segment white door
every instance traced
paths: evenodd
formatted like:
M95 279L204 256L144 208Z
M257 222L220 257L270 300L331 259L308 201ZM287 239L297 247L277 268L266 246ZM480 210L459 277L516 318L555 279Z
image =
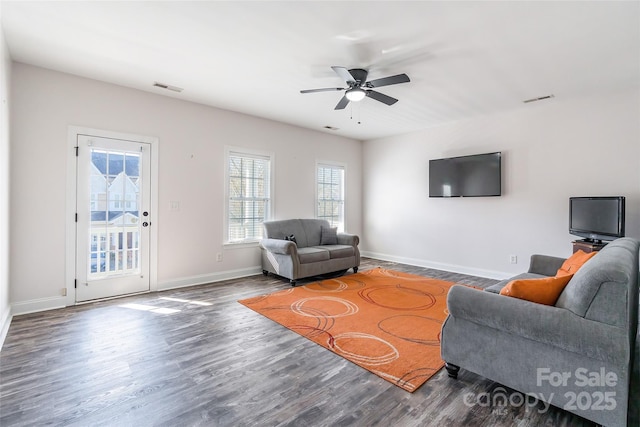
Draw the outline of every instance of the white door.
M76 297L77 302L146 291L150 289L149 266L149 245L151 221L151 188L150 159L151 145L146 143L86 135L77 135L77 188Z

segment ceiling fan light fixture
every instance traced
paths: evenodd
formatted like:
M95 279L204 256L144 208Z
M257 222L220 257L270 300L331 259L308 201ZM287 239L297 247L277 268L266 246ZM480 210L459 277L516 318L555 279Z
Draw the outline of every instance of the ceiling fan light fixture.
M366 94L366 92L360 88L353 88L346 91L345 95L348 100L352 102L356 102L360 101L365 98Z
M337 87L301 90L302 94L309 93L346 90L343 96L333 110L342 110L351 102L358 102L362 100L366 97L390 106L398 102L398 99L388 96L373 89L380 87L410 82L409 78L406 74L402 74L371 80L367 80L368 76L368 70L360 68L346 69L345 67L331 66L335 73L347 84L347 88L341 88Z

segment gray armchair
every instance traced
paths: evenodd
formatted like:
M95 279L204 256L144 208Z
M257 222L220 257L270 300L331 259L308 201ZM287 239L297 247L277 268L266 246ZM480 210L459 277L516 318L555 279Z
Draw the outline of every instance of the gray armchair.
M554 307L497 294L506 281L484 291L462 286L453 286L447 300L449 315L442 326L441 353L450 377L456 378L460 367L601 424L609 426L623 426L627 424L629 391L638 321L638 295L639 241L628 238L621 238L609 244L580 268L567 285ZM564 259L534 255L529 270L523 277L543 277L554 274Z

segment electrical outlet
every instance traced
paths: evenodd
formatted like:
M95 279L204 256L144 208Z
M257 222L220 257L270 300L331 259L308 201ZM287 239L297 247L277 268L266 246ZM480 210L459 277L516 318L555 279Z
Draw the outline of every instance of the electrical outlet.
M180 202L178 201L170 201L170 210L173 211L179 211L180 209Z
M223 257L222 253L217 253L216 257L216 261L218 262L222 262L223 261Z
M510 255L509 260L510 263L513 264L517 264L517 255Z
M61 295L63 296L67 296L67 289L65 288L61 288Z

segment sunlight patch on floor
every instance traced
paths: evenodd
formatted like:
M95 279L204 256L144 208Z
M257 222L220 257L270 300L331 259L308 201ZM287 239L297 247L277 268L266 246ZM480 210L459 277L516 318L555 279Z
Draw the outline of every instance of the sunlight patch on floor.
M170 301L187 303L190 304L204 306L210 306L213 304L212 303L201 301L192 300L188 300L170 297L160 297L159 299Z
M131 303L123 304L118 307L133 309L143 311L147 311L159 314L173 314L181 311L182 310L168 308L156 307L147 305Z

